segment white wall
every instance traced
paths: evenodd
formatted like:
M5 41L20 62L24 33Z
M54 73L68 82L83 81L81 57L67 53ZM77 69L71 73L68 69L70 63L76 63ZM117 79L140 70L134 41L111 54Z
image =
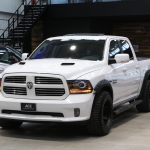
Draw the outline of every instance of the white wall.
M21 6L22 0L0 0L0 11L14 13L14 12L19 6L20 4Z
M17 9L21 4L22 2L22 0L0 0L0 35L2 34L4 30L8 27L8 21L5 21L8 20L11 16ZM7 35L4 36L7 37ZM5 19L5 20L1 20L4 19Z

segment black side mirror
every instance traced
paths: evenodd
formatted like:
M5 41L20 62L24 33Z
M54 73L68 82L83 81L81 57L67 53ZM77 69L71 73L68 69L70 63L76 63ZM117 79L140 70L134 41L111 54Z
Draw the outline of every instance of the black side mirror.
M115 62L117 61L113 58L109 58L108 61L108 65L113 64L117 63Z

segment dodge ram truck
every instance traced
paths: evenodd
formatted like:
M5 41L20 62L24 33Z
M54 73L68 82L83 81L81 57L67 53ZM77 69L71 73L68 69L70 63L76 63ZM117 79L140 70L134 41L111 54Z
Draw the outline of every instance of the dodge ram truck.
M11 128L19 128L23 122L84 122L87 130L90 134L97 135L107 135L110 131L112 124L113 115L116 115L130 108L135 106L139 112L150 112L150 60L138 59L128 38L120 36L110 36L98 34L71 34L63 36L49 38L42 42L33 52L29 57L18 63L11 65L2 72L0 99L0 126L6 129Z

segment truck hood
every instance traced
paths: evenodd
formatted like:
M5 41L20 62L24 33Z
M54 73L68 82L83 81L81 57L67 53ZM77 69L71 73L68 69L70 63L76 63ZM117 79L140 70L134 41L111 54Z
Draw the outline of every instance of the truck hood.
M49 74L55 74L64 76L67 80L75 79L89 72L90 72L101 69L101 67L105 64L101 61L91 61L87 60L69 59L57 59L53 58L51 59L38 59L22 61L26 63L25 64L21 64L19 63L12 65L4 70L3 74L10 73L39 73L44 74L42 73Z

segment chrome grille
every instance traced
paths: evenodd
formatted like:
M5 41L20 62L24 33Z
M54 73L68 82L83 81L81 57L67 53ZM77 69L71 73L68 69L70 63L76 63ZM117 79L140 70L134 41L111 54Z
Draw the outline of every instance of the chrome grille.
M59 75L44 74L30 73L14 73L12 74L5 74L2 79L2 88L1 92L4 97L11 98L21 98L25 99L42 100L40 99L47 100L64 100L69 94L67 83L64 77ZM33 88L29 89L27 83L29 83L29 82L33 83Z
M36 97L37 96L63 96L65 94L65 90L62 88L35 88Z
M4 81L4 82L9 83L26 83L26 76L9 76L5 78Z
M27 92L25 87L12 87L5 86L4 85L3 90L6 94L21 95L27 95Z
M57 78L49 77L35 77L35 84L63 84L61 79Z

